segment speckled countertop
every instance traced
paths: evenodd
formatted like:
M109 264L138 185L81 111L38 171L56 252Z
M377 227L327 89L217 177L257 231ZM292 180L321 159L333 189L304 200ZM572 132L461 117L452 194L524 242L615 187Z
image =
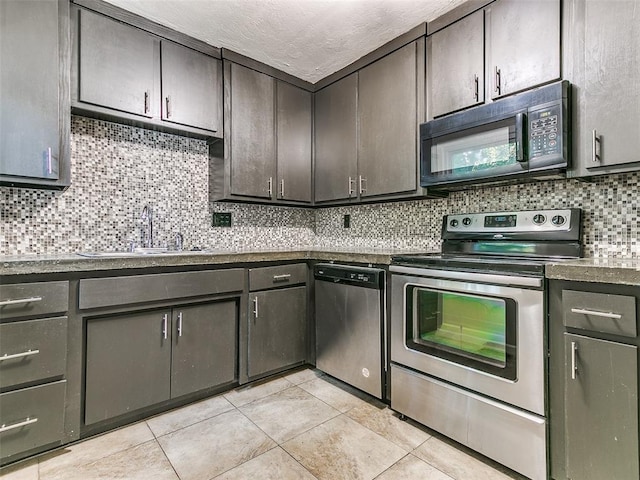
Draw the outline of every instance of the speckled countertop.
M586 258L547 264L545 270L547 278L554 279L578 281L629 285L640 286L640 259L600 258Z
M426 252L403 249L367 248L310 249L306 247L288 249L248 250L228 250L222 249L193 252L189 251L146 255L135 254L114 256L86 257L75 254L0 256L0 276L82 272L205 265L221 265L237 263L272 262L282 261L309 260L388 265L394 255ZM640 259L589 258L549 263L546 267L546 277L552 279L619 284L640 286Z
M0 256L0 276L58 273L87 272L113 270L208 265L221 265L225 264L303 260L311 260L388 265L394 255L410 253L424 253L420 251L403 249L354 248L344 249L310 249L303 247L294 249L242 250L230 250L220 249L193 252L189 251L142 255L138 254L118 254L114 256L87 257L75 254Z

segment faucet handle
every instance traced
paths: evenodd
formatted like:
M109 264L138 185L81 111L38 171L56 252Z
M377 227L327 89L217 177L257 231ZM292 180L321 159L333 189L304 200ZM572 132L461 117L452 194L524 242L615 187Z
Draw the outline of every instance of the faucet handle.
M184 246L184 239L183 235L179 232L178 231L175 235L174 240L174 246L176 251L182 251Z

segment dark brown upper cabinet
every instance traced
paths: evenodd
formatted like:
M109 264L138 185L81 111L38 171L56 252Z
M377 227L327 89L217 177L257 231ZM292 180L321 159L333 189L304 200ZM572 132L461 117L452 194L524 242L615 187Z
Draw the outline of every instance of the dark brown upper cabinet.
M0 185L35 188L64 189L70 184L69 149L70 125L68 85L69 81L69 4L63 0L45 0L34 2L11 0L2 0L0 4Z
M73 39L71 104L73 112L119 122L155 128L176 133L182 133L208 139L222 136L222 84L221 61L214 57L180 44L167 40L144 29L94 11L74 6L72 10Z

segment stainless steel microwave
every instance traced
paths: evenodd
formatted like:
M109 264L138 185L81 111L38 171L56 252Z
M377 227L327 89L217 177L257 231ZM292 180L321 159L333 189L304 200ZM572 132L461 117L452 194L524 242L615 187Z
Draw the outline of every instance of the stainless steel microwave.
M495 101L491 103L435 119L420 125L421 145L421 186L447 190L453 190L480 183L500 183L523 177L562 177L570 165L571 145L571 84L565 80Z

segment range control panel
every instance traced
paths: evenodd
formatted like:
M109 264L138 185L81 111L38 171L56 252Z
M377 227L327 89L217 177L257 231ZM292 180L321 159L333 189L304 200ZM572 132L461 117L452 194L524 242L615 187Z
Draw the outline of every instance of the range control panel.
M571 228L573 215L578 215L577 210L567 209L551 209L530 211L481 213L446 215L444 224L447 232L468 233L517 232L542 232L567 231Z

